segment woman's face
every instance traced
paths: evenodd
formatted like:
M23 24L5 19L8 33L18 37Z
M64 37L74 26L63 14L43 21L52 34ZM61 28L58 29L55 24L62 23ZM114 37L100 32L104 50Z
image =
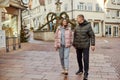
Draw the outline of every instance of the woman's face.
M67 20L63 20L63 26L69 25L68 24Z

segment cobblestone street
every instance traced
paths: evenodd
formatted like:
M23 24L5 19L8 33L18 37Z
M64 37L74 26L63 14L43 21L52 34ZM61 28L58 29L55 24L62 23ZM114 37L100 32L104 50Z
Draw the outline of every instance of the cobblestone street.
M53 42L49 42L35 41L34 40L29 43L26 43L22 44L22 49L17 51L4 54L3 53L0 57L0 80L82 80L83 75L79 76L75 75L75 72L78 70L76 56L74 48L71 48L70 57L70 62L69 75L67 76L65 76L61 74L61 69L58 52L57 53L54 49ZM97 38L96 47L96 51L94 52L91 51L90 56L90 64L89 79L87 80L120 80L119 78L120 70L120 62L119 64L120 58L120 43L118 43L120 40L119 38Z

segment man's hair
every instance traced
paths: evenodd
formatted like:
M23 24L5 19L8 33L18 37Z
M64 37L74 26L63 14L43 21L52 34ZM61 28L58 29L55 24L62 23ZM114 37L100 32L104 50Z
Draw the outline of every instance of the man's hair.
M78 17L80 17L84 19L84 15L83 14L79 14Z

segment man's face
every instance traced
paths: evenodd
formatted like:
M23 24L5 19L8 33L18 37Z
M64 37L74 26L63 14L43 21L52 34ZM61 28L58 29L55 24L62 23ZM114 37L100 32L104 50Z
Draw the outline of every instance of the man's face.
M83 23L84 19L82 17L78 16L77 17L77 22L79 23Z

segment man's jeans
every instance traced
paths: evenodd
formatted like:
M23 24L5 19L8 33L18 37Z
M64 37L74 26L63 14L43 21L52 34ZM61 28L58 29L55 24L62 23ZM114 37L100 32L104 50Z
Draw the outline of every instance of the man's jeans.
M70 48L66 48L65 46L61 46L59 50L59 54L61 62L62 68L64 69L68 69L69 67L69 58Z
M76 49L77 57L78 64L79 66L79 70L82 71L83 71L83 63L84 61L84 75L88 75L89 65L89 48L85 48L81 49ZM83 57L83 62L82 63L82 59Z

